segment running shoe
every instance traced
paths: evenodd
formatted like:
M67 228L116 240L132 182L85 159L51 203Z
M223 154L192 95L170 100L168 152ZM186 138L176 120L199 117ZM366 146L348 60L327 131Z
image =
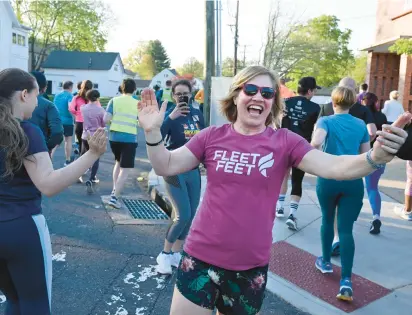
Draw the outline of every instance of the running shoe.
M394 210L395 214L396 214L402 218L409 221L412 221L412 212L406 212L403 206L395 206Z
M324 257L318 257L315 263L315 267L324 274L329 273L333 273L333 271L332 264L329 262L325 262L323 258Z
M339 241L334 243L333 242L332 247L331 256L335 257L340 255L340 245Z
M286 222L286 226L287 225L289 229L296 231L298 230L297 223L297 218L292 214L290 214Z
M340 288L337 298L344 301L353 301L353 294L352 283L350 279L351 278L345 278L340 280Z
M281 218L283 218L285 216L284 213L284 208L282 207L278 208L276 210L276 217Z
M113 207L117 209L120 209L122 206L117 197L113 195L112 195L108 204Z
M171 254L167 254L163 252L161 252L156 259L156 261L158 264L156 268L158 273L163 274L172 274Z
M172 256L170 258L172 268L173 267L179 268L178 267L182 256L180 252L175 252L168 256Z
M89 194L93 194L94 192L93 185L92 181L88 180L87 182L86 180L85 186L86 184L87 193Z
M379 219L375 219L374 221L373 219L370 229L369 233L375 235L380 234L380 228L382 224L380 220Z
M64 164L64 166L66 166L70 164L72 162L67 160L66 160Z
M79 147L77 143L75 143L72 145L73 151L73 152L75 155L79 155L80 154Z
M94 179L91 179L91 182L94 184L96 184L100 182L100 181L95 175Z

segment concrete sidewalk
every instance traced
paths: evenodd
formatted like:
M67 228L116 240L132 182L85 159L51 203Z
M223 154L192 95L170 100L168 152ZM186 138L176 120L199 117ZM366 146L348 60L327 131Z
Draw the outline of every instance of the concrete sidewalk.
M288 229L285 224L286 219L276 219L273 230L273 244L271 270L284 271L277 273L271 271L267 289L284 299L303 311L316 315L338 315L350 313L356 315L387 315L390 309L392 314L403 315L410 315L412 307L412 271L409 263L412 258L412 253L409 248L412 237L412 224L394 215L393 208L400 203L382 192L382 223L381 234L377 236L369 235L369 229L372 218L371 209L365 192L364 206L358 220L355 224L354 231L356 250L353 271L354 275L354 301L351 305L341 302L337 302L335 296L338 292L340 275L339 270L335 270L334 278L328 278L328 284L320 288L323 276L315 269L314 264L316 257L321 255L320 229L321 223L321 214L314 184L316 178L309 175L305 177L304 192L298 212L299 232L294 232ZM163 184L163 179L156 176L152 170L149 176L149 183L156 194L167 199ZM296 266L303 261L291 261L281 266L275 264L293 258L295 254L305 260L304 268ZM281 258L278 249L290 247L290 251L286 251L286 257ZM206 186L206 177L202 177L202 195ZM302 279L312 279L313 283L305 286ZM398 160L396 164L398 174L403 171L397 167L405 163ZM340 258L332 260L334 265L340 267ZM393 170L388 169L385 176L393 176ZM289 197L285 203L285 211L288 212ZM398 191L398 196L403 195Z

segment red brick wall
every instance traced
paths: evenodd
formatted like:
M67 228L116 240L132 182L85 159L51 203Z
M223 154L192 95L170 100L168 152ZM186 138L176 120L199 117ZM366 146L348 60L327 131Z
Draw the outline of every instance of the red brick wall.
M406 55L402 55L400 63L400 69L399 86L400 84L399 90L401 101L405 110L412 111L412 56L407 57Z
M383 102L389 99L389 93L393 90L398 90L399 76L400 56L395 54L385 53L371 53L370 60L368 63L369 68L368 71L368 79L369 91L377 95L381 102Z

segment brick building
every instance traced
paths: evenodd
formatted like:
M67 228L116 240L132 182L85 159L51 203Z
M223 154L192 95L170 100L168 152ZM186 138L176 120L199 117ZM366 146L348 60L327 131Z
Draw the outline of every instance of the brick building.
M363 50L368 51L368 60L366 81L369 85L369 91L375 93L379 98L382 105L385 100L389 99L389 93L393 90L398 90L400 94L400 99L405 109L412 111L412 56L400 55L389 52L389 47L395 43L397 39L406 38L412 38L412 0L378 0L378 6L376 20L376 29L375 44Z

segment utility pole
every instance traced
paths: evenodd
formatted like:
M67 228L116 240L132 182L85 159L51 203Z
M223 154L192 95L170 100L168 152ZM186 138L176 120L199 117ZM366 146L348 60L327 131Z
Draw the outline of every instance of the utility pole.
M246 65L246 47L251 46L249 45L243 45L244 48L243 53L243 60L242 67L245 67Z
M216 71L215 75L218 77L222 76L221 75L222 67L222 45L221 36L222 32L221 19L221 13L222 9L221 4L221 0L213 0L215 1L216 21L215 19L216 37L216 42L215 40L216 47L216 55L215 59L216 67Z
M236 18L235 27L235 31L234 50L234 75L238 74L237 73L238 59L237 59L238 41L238 27L239 9L239 0L237 0Z
M210 125L210 116L211 94L211 80L214 75L215 69L215 32L214 5L214 1L205 0L206 16L206 62L205 69L204 92L204 115L206 127Z

